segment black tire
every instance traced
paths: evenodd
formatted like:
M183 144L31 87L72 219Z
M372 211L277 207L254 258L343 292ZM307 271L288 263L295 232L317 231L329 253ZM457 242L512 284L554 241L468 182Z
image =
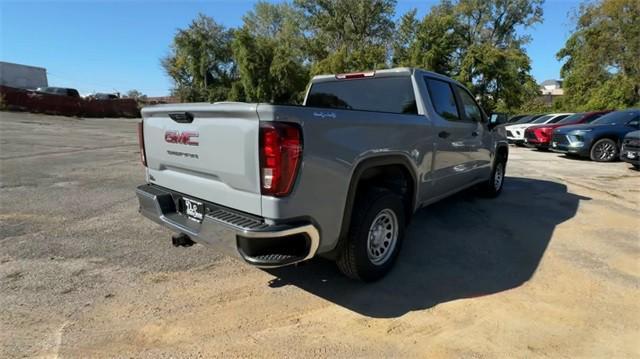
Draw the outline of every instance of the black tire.
M494 198L498 196L501 192L503 187L504 181L506 174L506 157L500 155L496 160L492 169L490 178L485 182L480 185L480 194L484 197L490 198ZM501 177L498 184L497 176L501 174Z
M604 138L597 141L591 146L590 153L590 160L598 162L612 162L618 159L619 153L617 144L613 139Z
M404 205L401 197L386 189L373 188L365 191L357 198L352 212L352 216L347 238L341 243L337 256L336 263L341 272L351 278L369 282L380 279L390 271L398 255L404 235L406 221ZM375 263L370 257L369 239L371 234L370 230L375 220L388 215L390 210L395 216L397 228L397 234L394 245L387 248L382 262Z

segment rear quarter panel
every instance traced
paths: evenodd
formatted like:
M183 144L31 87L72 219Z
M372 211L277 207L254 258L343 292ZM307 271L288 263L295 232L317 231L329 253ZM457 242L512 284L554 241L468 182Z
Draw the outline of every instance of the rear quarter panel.
M311 218L319 228L322 239L318 253L327 252L334 248L339 238L346 201L350 183L354 170L361 161L377 156L398 155L406 157L416 173L427 172L431 165L433 139L429 137L429 120L423 115L406 115L375 112L302 107L262 105L258 106L258 114L261 121L278 121L299 123L303 130L303 154L301 167L291 194L283 198L263 196L262 203L262 213L264 217L275 219Z

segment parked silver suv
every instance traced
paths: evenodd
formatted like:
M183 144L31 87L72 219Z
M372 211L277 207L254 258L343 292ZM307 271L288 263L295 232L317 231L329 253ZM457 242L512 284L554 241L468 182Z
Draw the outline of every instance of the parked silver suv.
M223 102L153 106L142 109L143 120L139 127L142 160L146 168L147 183L137 188L141 214L175 231L174 245L188 245L194 241L214 246L253 265L261 267L278 267L320 256L334 259L345 275L367 281L378 279L390 270L398 255L408 221L416 210L471 186L479 186L484 194L495 197L502 189L508 153L506 138L491 129L486 116L467 89L448 77L417 69L398 68L368 72L313 77L303 106L290 106Z

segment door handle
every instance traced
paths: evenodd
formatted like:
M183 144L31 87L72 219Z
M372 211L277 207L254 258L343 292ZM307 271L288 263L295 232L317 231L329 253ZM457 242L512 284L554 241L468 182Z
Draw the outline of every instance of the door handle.
M472 136L475 137L479 136L478 135L478 132L474 131L473 133L472 131Z
M442 131L438 133L438 137L443 138L443 139L449 137L450 135L450 133L446 131Z

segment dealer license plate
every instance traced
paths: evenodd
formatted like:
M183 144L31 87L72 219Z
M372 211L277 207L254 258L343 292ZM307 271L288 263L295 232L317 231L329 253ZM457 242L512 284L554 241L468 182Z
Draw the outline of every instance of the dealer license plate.
M195 221L200 222L203 220L204 212L204 207L202 202L201 202L186 198L182 198L184 206L182 206L183 209L188 218Z

